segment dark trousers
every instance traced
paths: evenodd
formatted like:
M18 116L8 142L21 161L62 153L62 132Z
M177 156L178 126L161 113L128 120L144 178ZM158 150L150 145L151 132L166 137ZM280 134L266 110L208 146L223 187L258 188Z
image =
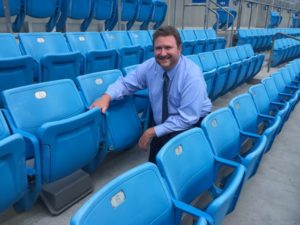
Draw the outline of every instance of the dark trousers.
M199 127L199 126L204 118L205 117L201 117L197 123L193 126L191 128L184 130L172 132L160 137L154 137L151 142L150 145L150 149L149 162L156 163L156 156L159 151L164 145L166 143L171 139L177 135L185 131L195 127Z

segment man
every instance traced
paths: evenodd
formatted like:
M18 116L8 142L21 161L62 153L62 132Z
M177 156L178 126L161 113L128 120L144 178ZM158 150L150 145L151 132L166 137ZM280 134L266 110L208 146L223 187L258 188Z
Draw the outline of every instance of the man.
M173 26L164 26L156 30L153 35L154 57L139 65L136 70L125 77L123 77L110 86L102 97L94 102L91 107L99 107L105 113L111 100L115 100L131 94L138 90L148 88L149 92L149 98L152 109L155 126L151 127L144 132L140 139L138 144L141 149L146 151L150 144L150 152L149 161L155 163L156 155L162 146L169 140L176 135L199 124L204 117L211 111L211 102L207 95L206 86L202 73L199 67L190 60L181 55L182 46L180 37L178 32Z

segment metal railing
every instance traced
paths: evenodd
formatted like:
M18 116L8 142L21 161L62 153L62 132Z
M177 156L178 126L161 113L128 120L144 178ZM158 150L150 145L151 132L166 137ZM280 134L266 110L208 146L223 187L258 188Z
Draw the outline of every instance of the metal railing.
M267 69L268 73L270 71L270 67L272 59L273 52L274 48L275 40L279 37L277 36L282 36L293 39L299 41L300 41L300 39L294 36L289 35L284 33L278 32L279 33L275 33L275 34L272 38L272 46L269 57L268 66L268 71Z

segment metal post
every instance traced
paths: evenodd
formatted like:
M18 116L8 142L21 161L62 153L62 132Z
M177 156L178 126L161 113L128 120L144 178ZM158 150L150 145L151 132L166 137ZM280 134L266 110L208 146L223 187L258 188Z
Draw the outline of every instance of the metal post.
M249 20L248 29L250 29L252 20L253 8L253 4L252 3L248 3L250 4L250 16Z
M238 15L237 22L237 31L240 27L241 20L242 10L243 0L240 0L239 3Z

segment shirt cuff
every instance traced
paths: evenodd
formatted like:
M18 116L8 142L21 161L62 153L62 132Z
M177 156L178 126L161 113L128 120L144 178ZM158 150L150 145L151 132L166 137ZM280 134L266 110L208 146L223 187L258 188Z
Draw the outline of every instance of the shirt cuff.
M165 135L171 132L163 125L165 124L159 124L161 125L154 126L155 133L157 137L160 137Z

